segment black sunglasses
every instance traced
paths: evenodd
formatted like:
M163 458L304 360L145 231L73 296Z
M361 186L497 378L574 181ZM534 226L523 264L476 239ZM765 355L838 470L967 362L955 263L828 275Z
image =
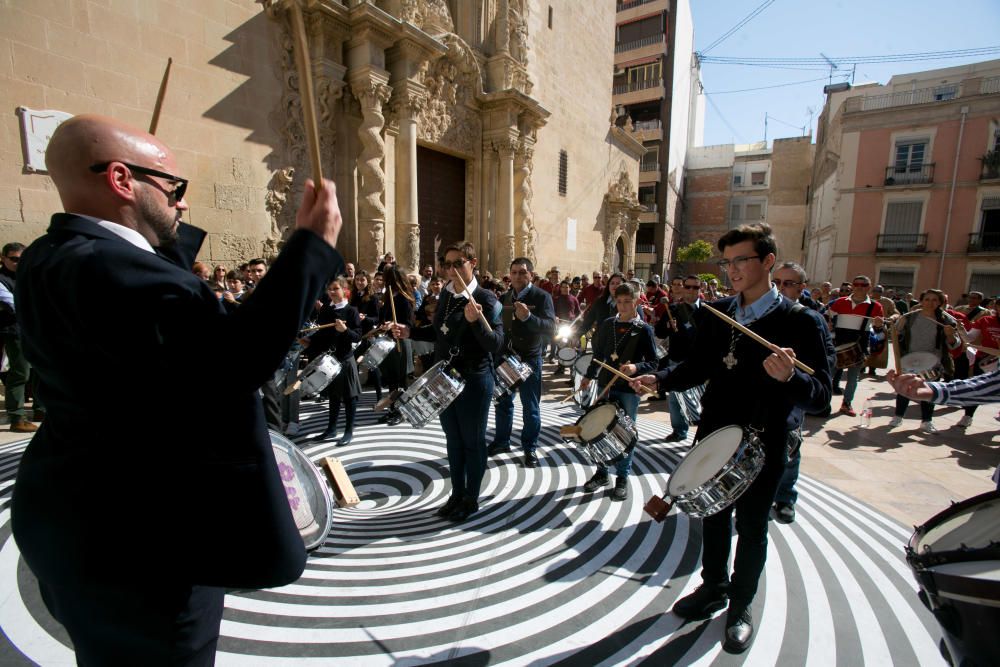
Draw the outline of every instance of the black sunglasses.
M175 188L166 194L174 197L175 202L181 201L184 197L188 184L188 180L168 173L144 167L123 162L117 161L131 170L146 175L153 176L165 179L175 184ZM91 165L90 170L95 173L104 173L114 161Z

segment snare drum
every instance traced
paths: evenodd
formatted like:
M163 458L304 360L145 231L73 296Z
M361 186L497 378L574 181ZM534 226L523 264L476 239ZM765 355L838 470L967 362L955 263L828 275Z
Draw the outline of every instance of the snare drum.
M586 389L581 389L582 381L589 366L593 358L593 353L584 353L579 356L573 367L573 375L574 391L573 398L577 406L585 410L591 407L597 397L598 389L596 381L591 381Z
M455 370L447 371L447 361L442 361L437 363L415 381L397 400L394 409L415 428L421 428L431 420L439 416L461 393L465 386L465 382Z
M341 363L331 354L325 353L308 364L300 377L302 395L307 398L317 395L322 391L335 379L342 369Z
M1000 663L1000 564L1000 491L992 491L953 505L933 517L924 525L917 527L906 548L906 557L920 588L919 598L934 615L942 628L953 665L987 665Z
M576 375L582 378L586 373L593 359L593 353L588 352L579 355L573 365L573 370Z
M381 334L372 340L369 348L359 363L366 368L370 370L375 370L379 367L396 345L395 339L386 334Z
M331 490L319 470L301 450L285 437L273 431L269 431L270 438L280 478L283 484L295 524L299 531L307 550L314 549L322 544L330 530L333 519L333 502Z
M504 357L500 365L496 366L495 373L496 381L494 387L493 398L494 402L498 402L507 395L511 394L532 375L533 371L531 366L522 362L515 353Z
M666 344L670 341L668 339L662 340L657 338L655 348L655 354L658 361L668 356L668 348Z
M943 377L943 369L940 358L937 354L930 352L912 352L901 357L900 364L903 373L915 374L925 380L934 381Z
M561 367L566 368L573 366L579 355L577 350L572 347L559 347L556 354L557 362Z
M667 493L677 507L692 517L700 518L712 515L728 507L742 495L759 474L764 464L764 447L754 433L737 426L726 426L699 440L682 460L671 476L667 488Z
M864 358L861 346L859 342L853 342L836 346L835 350L836 354L836 368L841 369L845 369L859 365L863 362Z
M993 356L988 356L978 359L976 363L983 374L997 371L1000 366L1000 358Z
M575 423L579 434L565 440L575 442L594 465L612 465L624 459L634 448L638 439L637 430L633 421L616 402L602 402L588 411Z

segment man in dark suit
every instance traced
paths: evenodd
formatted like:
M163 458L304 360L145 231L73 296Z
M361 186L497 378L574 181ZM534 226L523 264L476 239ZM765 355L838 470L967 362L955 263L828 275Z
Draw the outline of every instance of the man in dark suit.
M219 632L225 588L273 587L296 581L305 566L304 544L295 527L266 429L258 389L280 363L328 276L343 269L342 259L334 248L341 224L333 183L317 191L308 180L293 234L267 276L237 311L227 314L207 284L188 270L206 233L180 223L187 180L180 177L172 153L158 138L109 118L77 115L57 128L46 151L46 164L67 213L55 214L47 233L23 252L17 295L28 357L40 375L40 393L47 398L47 417L21 459L13 497L12 531L25 561L37 577L45 605L70 634L80 664L212 664ZM195 388L206 377L227 381L225 392L200 392Z
M676 602L672 612L685 619L703 619L728 606L723 649L737 654L748 649L754 633L751 606L765 562L769 513L785 466L788 434L799 426L802 411L819 411L829 402L832 390L833 351L820 320L783 297L771 283L770 273L775 263L776 243L769 225L762 223L737 227L719 239L720 269L727 272L736 296L717 300L711 306L733 318L772 343L768 349L715 316L702 318L692 354L677 367L637 378L633 383L658 384L665 390L685 389L709 381L702 401L703 409L696 442L723 427L735 425L758 432L765 449L765 463L758 477L733 504L703 520L702 584L695 592ZM736 516L737 545L732 575L729 569L734 511ZM792 365L796 357L814 370L812 376Z
M539 465L536 451L537 439L541 429L540 402L542 382L542 359L545 346L555 333L555 316L552 295L532 284L533 265L529 258L520 257L513 260L510 270L512 288L501 296L502 316L506 336L505 351L516 353L522 362L531 366L533 374L525 380L518 390L522 407L523 424L520 439L524 455L524 467L535 467ZM495 438L488 451L490 456L509 451L513 420L513 395L508 393L496 403L496 431Z

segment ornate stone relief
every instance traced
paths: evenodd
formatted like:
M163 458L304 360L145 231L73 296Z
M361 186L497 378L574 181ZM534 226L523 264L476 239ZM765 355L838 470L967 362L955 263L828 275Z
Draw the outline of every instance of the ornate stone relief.
M509 6L508 14L509 36L509 50L511 55L515 60L523 65L527 65L528 39L528 30L526 8L523 2L512 1Z
M449 34L440 39L449 47L445 54L432 62L425 63L417 79L427 89L427 104L420 111L418 118L419 137L426 141L442 145L467 155L472 155L481 135L482 123L478 112L470 106L482 92L482 74L478 63L470 47L457 35Z
M602 232L604 248L605 265L609 266L613 264L616 243L619 237L623 237L625 252L622 260L625 268L632 268L634 263L634 250L636 233L638 229L638 214L641 210L636 193L624 161L620 167L618 175L609 185L609 189L605 196L605 223Z
M362 257L376 257L384 252L384 222L386 218L386 210L382 199L386 186L386 178L382 165L385 155L385 146L381 134L385 121L381 107L389 100L391 89L387 85L370 80L352 83L352 92L360 102L363 119L358 132L362 147L358 160L361 181L358 199L359 220L369 226L370 242L362 253Z
M264 198L265 208L268 214L271 225L270 232L264 243L264 256L268 258L276 256L291 229L291 225L286 221L288 217L282 216L288 196L293 184L295 171L293 166L278 170L273 174Z
M518 151L515 163L515 173L517 182L516 191L518 202L517 215L519 219L518 236L520 243L520 251L516 254L529 258L534 264L536 260L537 238L537 231L534 226L531 205L531 201L533 193L531 184L533 149L526 147L522 144Z

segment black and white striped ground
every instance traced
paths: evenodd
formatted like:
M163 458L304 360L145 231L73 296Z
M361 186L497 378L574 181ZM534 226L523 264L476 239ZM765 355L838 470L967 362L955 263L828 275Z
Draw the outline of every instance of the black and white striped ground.
M797 521L789 526L773 523L765 576L754 609L758 624L756 641L743 657L720 652L723 618L685 625L668 611L675 600L699 584L700 523L674 513L662 525L649 520L641 508L646 498L660 490L690 443L662 445L667 427L639 419L643 443L636 455L628 503L614 503L602 492L590 496L579 489L593 471L577 451L558 440L558 428L577 419L571 406L543 404L542 467L524 470L512 453L492 463L486 476L482 510L460 527L435 518L433 511L448 497L443 435L436 424L417 431L407 425L388 427L375 424L367 392L354 443L342 449L310 440L325 427L325 405L304 402L302 447L313 459L330 454L341 457L363 501L357 508L337 510L334 527L326 543L312 555L302 580L281 589L229 595L217 661L223 665L287 664L292 663L384 665L428 664L595 665L635 664L884 665L942 664L936 645L941 631L919 603L902 548L912 532L864 505L814 480L801 478ZM24 442L0 448L0 625L7 640L0 647L0 664L72 664L73 658L64 633L44 612L31 576L19 558L9 527L10 486Z

